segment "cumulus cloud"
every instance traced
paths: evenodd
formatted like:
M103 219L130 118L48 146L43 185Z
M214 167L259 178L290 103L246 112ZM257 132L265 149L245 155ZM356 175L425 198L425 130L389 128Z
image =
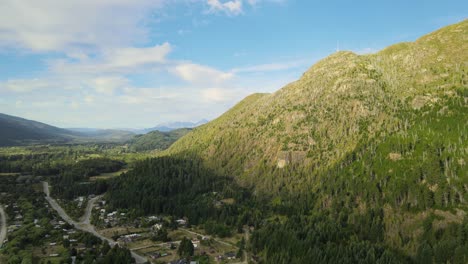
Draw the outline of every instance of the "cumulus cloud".
M220 102L232 100L235 94L231 89L215 88L210 88L208 89L204 89L201 91L202 97L204 101L213 102Z
M106 49L98 56L94 58L83 57L77 61L74 57L72 60L68 59L57 59L49 62L50 69L55 72L62 73L68 72L75 73L94 73L117 72L130 72L139 68L153 64L166 64L166 57L171 51L171 45L167 42L160 45L156 45L152 47L134 48L135 47L120 48Z
M219 0L207 0L207 3L209 7L209 12L215 13L222 12L229 15L238 15L242 13L243 12L242 7L242 0L235 0L222 2Z
M119 76L107 76L105 77L99 77L94 79L90 82L90 86L95 88L94 89L99 93L109 95L113 95L115 90L121 88L123 88L129 84L129 80L123 77Z
M89 0L69 0L65 1L59 0L3 0L0 9L0 46L19 47L34 51L61 51L79 48L100 49L105 47L128 46L147 39L148 32L141 24L147 17L148 12L163 5L164 0L105 0L101 1Z
M232 69L222 69L192 61L171 59L172 45L162 39L155 44L148 42L150 35L145 23L154 17L153 11L166 4L179 3L183 1L151 0L40 0L0 0L0 48L13 53L48 53L42 59L46 60L46 69L39 73L33 73L30 79L21 79L0 80L0 111L61 126L92 126L107 127L138 126L147 127L163 121L185 120L196 121L202 118L214 118L254 90L269 91L279 87L278 82L279 75L246 77L250 73L277 71L295 67L293 63L271 63ZM205 12L234 16L242 14L248 6L259 4L261 0L189 0L201 6ZM186 34L185 30L174 33Z
M183 63L174 67L171 71L177 76L188 82L195 83L217 83L225 81L233 78L234 74L229 72L225 72L206 66L196 64L192 63Z
M37 89L44 89L49 88L51 87L51 83L42 79L18 79L14 80L10 80L3 82L0 83L0 88L3 89L18 93L27 93Z

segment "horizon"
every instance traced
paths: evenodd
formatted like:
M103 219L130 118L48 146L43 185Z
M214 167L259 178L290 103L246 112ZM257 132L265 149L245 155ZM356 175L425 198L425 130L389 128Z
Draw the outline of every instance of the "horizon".
M77 1L63 3L50 0L37 5L31 1L6 1L0 9L0 112L65 128L96 128L100 129L149 128L158 124L176 122L197 122L202 119L213 120L249 94L261 92L271 93L296 80L314 63L338 50L348 50L360 54L373 53L393 44L414 40L437 29L466 19L464 12L468 7L467 2L457 1L444 2L430 1L379 3L368 1L341 4L331 3L301 3L291 0L174 1L124 0L115 3L111 2Z

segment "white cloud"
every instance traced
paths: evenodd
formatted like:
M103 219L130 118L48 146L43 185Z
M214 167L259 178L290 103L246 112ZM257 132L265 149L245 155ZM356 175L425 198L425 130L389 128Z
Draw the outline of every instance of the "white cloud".
M233 94L232 90L228 89L216 88L208 88L210 89L205 89L201 91L202 97L205 101L221 102L226 101L232 100L233 96Z
M263 2L280 3L284 3L288 0L247 0L247 3L252 6L255 6Z
M89 96L85 96L84 99L84 101L89 104L93 103L95 99L93 96L87 95Z
M140 25L147 19L147 15L150 11L163 5L164 0L105 0L101 1L89 0L40 0L3 0L0 9L0 46L19 47L34 51L57 51L72 50L77 48L96 49L107 47L117 47L126 46L145 41L148 35L147 30Z
M129 81L128 79L118 76L107 76L105 77L100 77L93 79L90 83L91 86L99 93L109 95L113 95L115 90L121 88L123 88L128 85Z
M79 103L74 101L72 102L71 102L70 106L71 108L76 110L77 109L80 107Z
M123 68L128 67L133 67L150 63L164 63L166 55L170 53L171 49L170 44L166 42L164 44L146 48L127 48L113 49L105 52L105 57L108 65L115 67L119 67Z
M0 88L3 89L12 91L18 93L27 93L37 89L48 88L51 86L50 83L41 79L18 79L14 80L10 80L3 82L0 83Z
M225 72L209 67L192 63L183 63L174 67L171 71L177 76L188 82L195 83L216 83L223 82L232 78L233 78L234 74L233 73Z
M243 12L242 7L242 0L235 0L222 2L219 0L207 0L207 3L209 7L209 12L215 13L219 12L223 12L229 15L238 15L242 13Z
M49 62L50 70L57 73L88 73L92 74L101 73L108 73L112 72L127 73L149 65L167 64L166 57L171 51L171 46L168 42L151 47L135 48L131 47L125 48L114 48L105 50L95 58L81 57L84 59L78 61L74 60L60 59L53 60Z

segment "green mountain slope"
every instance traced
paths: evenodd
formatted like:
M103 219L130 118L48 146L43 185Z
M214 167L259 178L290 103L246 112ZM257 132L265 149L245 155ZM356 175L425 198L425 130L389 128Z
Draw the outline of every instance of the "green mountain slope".
M188 128L182 128L166 132L152 131L146 134L142 135L137 135L127 142L130 150L135 151L165 150L177 140L192 130Z
M17 117L4 114L0 114L0 146L16 145L25 143L44 142L50 143L55 142L65 142L70 140L74 136L78 134L70 131L52 126L42 123Z
M130 139L134 136L134 133L121 130L103 129L90 131L82 130L66 129L60 128L35 121L0 113L0 146L8 146L34 144L47 144L78 143L101 142L124 142Z
M142 214L170 214L179 217L186 216L195 224L213 221L241 231L244 224L254 228L249 240L249 252L261 263L468 263L468 171L466 167L468 147L468 89L467 85L468 43L468 20L427 35L412 43L397 44L372 55L359 56L350 52L338 52L312 66L299 80L272 94L255 94L248 97L217 119L193 130L175 143L159 157L142 161L137 167L114 181L108 193L110 204L117 208L133 208ZM175 198L178 202L170 204L160 197L162 193ZM226 200L235 201L230 204L219 203Z
M408 117L412 113L424 115L423 111L415 113L424 106L441 105L452 96L466 98L464 94L457 94L455 90L466 88L466 76L468 57L468 21L464 21L425 36L412 43L403 43L392 46L376 54L360 56L350 52L337 52L314 65L298 80L272 94L252 95L217 119L193 131L172 145L167 154L190 153L205 159L208 166L220 172L235 176L244 185L261 189L278 191L285 186L293 190L297 187L304 186L304 178L300 175L297 180L291 177L277 177L276 173L265 175L264 170L277 171L301 168L314 174L330 169L363 144L373 141L378 142L395 133L413 125ZM463 149L467 144L461 141L458 146ZM466 117L466 107L462 109L462 117ZM467 132L463 125L459 133Z

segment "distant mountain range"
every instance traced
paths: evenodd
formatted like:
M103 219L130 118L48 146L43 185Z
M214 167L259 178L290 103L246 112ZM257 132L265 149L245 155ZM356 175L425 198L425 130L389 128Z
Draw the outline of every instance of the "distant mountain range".
M60 128L52 126L39 122L9 115L4 114L0 114L0 146L5 146L39 142L50 143L64 143L70 141L74 138L84 136L80 133Z
M192 128L208 122L207 120L202 120L196 123L188 122L175 122L162 124L152 128L144 129L107 129L85 128L60 128L43 123L18 117L0 113L0 146L8 146L32 144L52 144L75 143L98 142L130 142L136 146L135 148L149 150L154 148L158 149L167 147L187 131L180 128ZM138 134L146 134L152 131L158 131L166 133L158 133L145 137L133 138ZM141 146L142 142L149 145L145 147ZM179 132L167 133L174 130L179 130Z
M176 141L183 136L188 133L193 129L191 128L181 128L175 129L170 131L164 132L156 130L149 132L145 134L140 134L135 136L130 140L126 142L128 145L130 150L139 152L141 151L164 150L170 146Z
M168 132L174 130L182 128L194 128L207 123L210 121L203 119L197 122L170 122L158 124L157 126L150 128L143 129L137 130L130 130L138 134L145 134L152 131Z

